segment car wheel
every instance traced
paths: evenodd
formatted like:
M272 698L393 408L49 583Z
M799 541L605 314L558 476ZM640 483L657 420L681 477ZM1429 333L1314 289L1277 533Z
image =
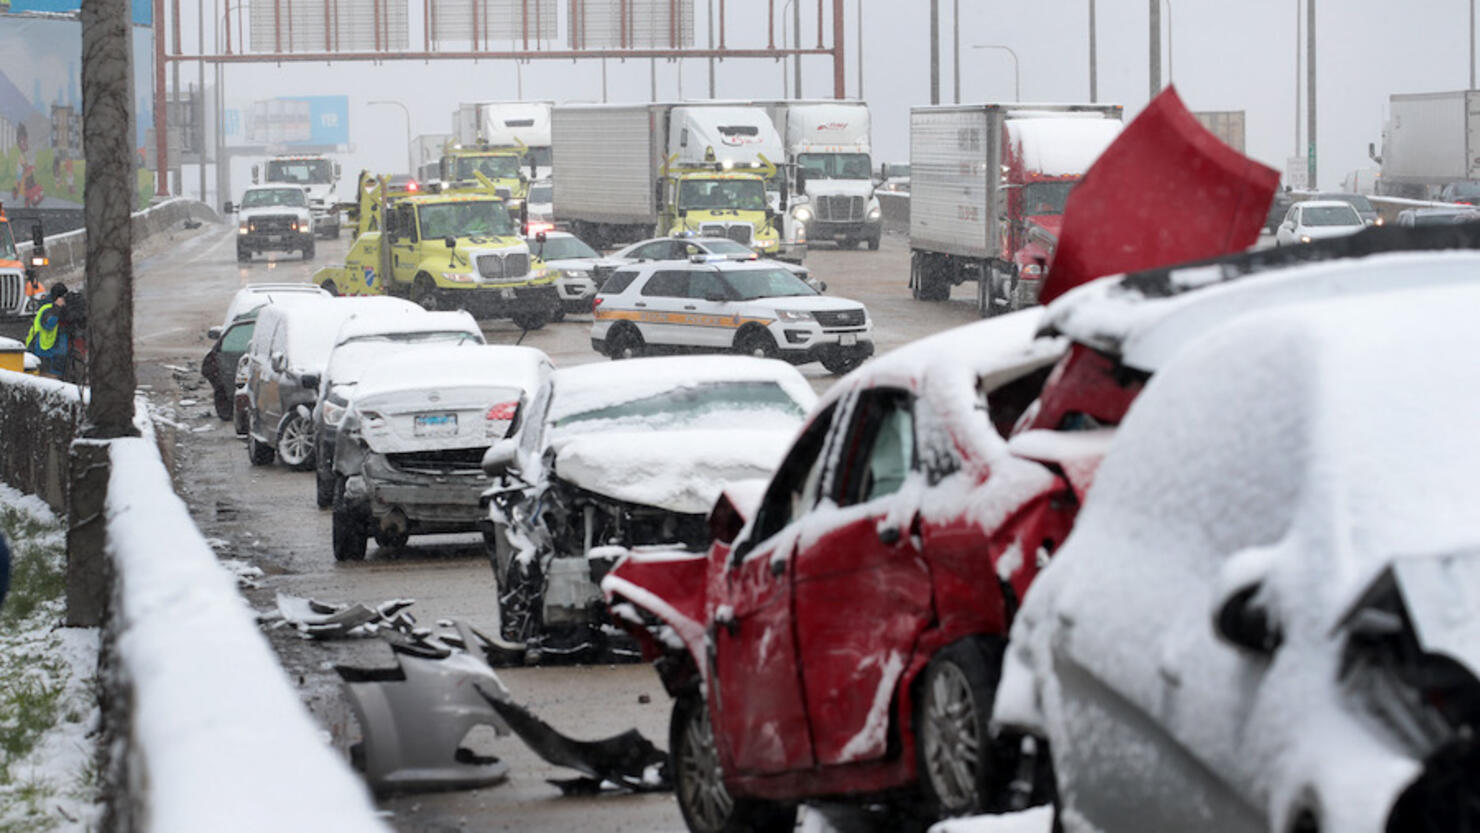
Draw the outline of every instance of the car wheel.
M318 508L323 509L332 507L334 502L336 482L336 476L332 469L325 465L323 461L318 461L315 467L316 485L316 504Z
M916 254L912 261L912 277L913 297L917 300L935 302L949 300L951 285L935 262L936 258L928 255Z
M551 313L551 321L558 322L563 321L567 314L565 309L563 306L559 306Z
M314 259L316 255L316 244L311 240L308 245L302 249L302 256L304 261Z
M737 833L794 830L797 807L757 800L732 798L725 786L708 710L704 700L696 693L690 692L680 696L675 702L670 723L669 745L675 796L688 829L694 833Z
M1001 764L997 748L991 743L989 724L1003 647L999 639L985 645L975 640L963 640L946 647L933 658L925 670L916 704L915 723L921 798L932 819L986 812L998 807L1002 797L1001 779L1012 772Z
M835 375L843 375L858 367L864 360L862 356L850 354L828 353L820 360L825 369Z
M880 249L881 238L877 236L868 238L868 247L870 251L876 251Z
M623 325L613 329L608 338L608 354L613 360L642 357L646 351L646 345L640 332L630 325Z
M523 330L538 330L544 327L551 315L545 310L533 310L514 313L511 317L513 322Z
M276 453L273 447L259 441L249 433L247 441L247 450L250 463L256 466L270 465L274 460Z
M219 419L223 421L232 421L234 413L234 403L231 395L225 391L217 389L214 393L214 405L216 413Z
M775 358L779 353L775 340L766 330L756 328L740 333L736 340L735 348L738 353L759 358Z
M251 254L249 251L238 246L236 255L238 263L243 263L250 262L251 258Z
M331 280L326 280L321 284L321 288L323 289L331 295L336 297L340 295L336 284Z
M429 276L423 274L417 277L414 283L412 300L426 310L433 311L440 309L437 297L435 293L435 284Z
M344 497L344 478L336 478L332 528L332 547L336 561L364 560L367 548L367 537L363 518L348 505Z
M277 447L278 456L284 464L296 470L305 470L313 466L315 453L312 426L309 420L298 413L293 413L285 420L279 429Z

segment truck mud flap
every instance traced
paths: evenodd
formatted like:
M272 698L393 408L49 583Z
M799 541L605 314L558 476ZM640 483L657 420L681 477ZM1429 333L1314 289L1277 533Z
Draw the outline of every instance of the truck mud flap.
M477 690L514 733L547 762L581 772L585 778L548 780L567 794L588 794L598 792L608 785L635 792L665 791L672 788L667 755L635 729L598 741L580 741L567 737L512 700L489 695L481 687Z

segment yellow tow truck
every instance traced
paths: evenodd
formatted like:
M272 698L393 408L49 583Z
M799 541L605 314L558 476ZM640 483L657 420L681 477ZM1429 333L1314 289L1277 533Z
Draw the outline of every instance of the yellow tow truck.
M770 210L766 187L768 176L776 169L762 157L763 173L731 169L721 164L677 166L671 157L663 169L660 185L664 192L659 207L659 219L656 230L659 236L685 235L729 238L770 257L779 254L782 246L781 219Z
M491 182L496 194L504 198L512 214L517 214L527 198L530 180L521 165L525 157L525 148L492 147L484 143L469 145L449 143L444 150L439 169L440 183L437 187L443 193L483 192L485 181Z
M356 223L355 237L343 265L317 270L313 281L334 295L391 295L408 298L428 309L465 309L480 318L508 318L524 329L538 329L553 318L561 305L556 286L557 271L546 267L517 234L504 201L496 195L495 183L478 173L473 176L479 187L452 193L422 193L392 196L387 180L362 171L358 185L358 201L348 212Z

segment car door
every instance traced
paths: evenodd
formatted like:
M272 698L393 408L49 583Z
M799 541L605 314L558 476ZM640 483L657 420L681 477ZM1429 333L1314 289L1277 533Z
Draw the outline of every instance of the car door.
M393 242L390 246L391 268L397 282L411 283L414 279L419 261L417 257L418 227L414 207L409 205L394 206L390 211L390 224L389 228Z
M1290 209L1277 233L1277 243L1287 245L1297 242L1296 229L1298 225L1301 210L1299 205L1294 205Z
M736 542L734 553L716 589L710 642L713 683L709 686L708 699L716 737L728 771L751 774L770 774L812 767L814 760L798 665L792 608L792 572L800 525L814 508L826 463L835 406L822 411L801 434L769 483L746 537Z
M236 368L241 357L248 349L255 329L256 319L239 321L231 325L219 341L216 365L216 377L213 381L219 388L229 393L234 389Z
M900 675L909 662L916 639L932 619L931 577L920 555L919 489L908 485L917 482L913 398L906 390L878 387L862 392L850 412L849 424L839 427L835 469L821 493L836 502L836 522L804 539L795 556L795 611L798 652L817 765L824 766L872 760L886 755L890 712Z
M690 325L689 342L711 348L726 349L730 347L739 324L738 307L732 300L716 300L730 295L728 286L718 271L710 269L696 269L689 272L687 291L688 298L682 309L689 318Z
M647 344L686 345L690 343L687 320L692 311L683 309L691 305L688 295L689 274L687 270L661 269L652 274L639 290L633 304L639 312L639 327Z

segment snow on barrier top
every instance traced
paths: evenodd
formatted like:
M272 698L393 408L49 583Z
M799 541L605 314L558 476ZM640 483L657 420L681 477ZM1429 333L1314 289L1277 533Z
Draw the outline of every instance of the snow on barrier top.
M258 833L265 830L313 830L317 833L390 833L377 816L364 785L323 740L233 584L194 525L152 444L144 438L111 440L107 507L108 547L117 578L114 607L118 662L132 707L130 735L130 785L137 829L154 833Z

